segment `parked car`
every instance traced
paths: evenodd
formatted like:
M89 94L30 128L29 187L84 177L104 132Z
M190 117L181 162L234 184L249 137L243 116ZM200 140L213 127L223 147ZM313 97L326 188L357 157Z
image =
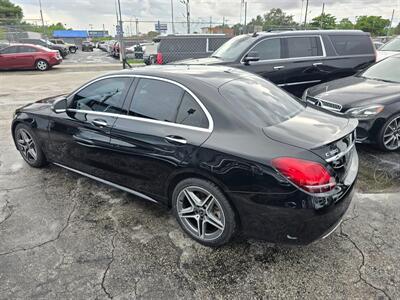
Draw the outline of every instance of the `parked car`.
M6 40L0 40L0 49L7 47L10 45L10 42Z
M116 57L114 58L119 58L120 52L120 46L118 41L116 41L111 45L110 52L111 56Z
M51 39L50 42L51 42L58 45L63 45L68 49L70 53L76 53L77 49L78 51L78 46L74 45L76 44L69 43L65 43L64 40L60 39Z
M246 235L282 243L306 244L330 234L339 224L351 201L358 169L358 158L354 143L354 136L357 120L342 117L307 105L258 76L228 67L180 66L158 66L133 69L104 75L87 83L68 95L48 98L17 109L12 125L13 138L18 149L27 163L34 167L42 167L49 162L154 202L171 207L180 225L189 236L206 246L217 246L227 243L239 229Z
M28 44L32 44L37 45L48 48L50 49L59 51L59 52L63 59L64 58L68 55L68 48L63 45L57 45L47 40L41 39L37 39L25 38L18 41L21 43Z
M93 47L94 49L93 43L92 43L88 41L84 41L82 44L82 51L84 52L86 51L93 52Z
M387 43L380 47L378 51L377 52L377 61L379 61L387 57L398 54L400 53L400 37L397 37L391 40Z
M305 89L316 84L352 75L376 61L376 53L369 34L356 30L310 30L307 31L267 32L236 36L223 45L208 58L187 60L175 63L184 64L225 65L234 67L258 74L297 96L301 97Z
M207 57L223 44L231 38L223 34L186 34L184 35L175 35L159 36L154 39L158 46L156 60L156 64L165 64L189 58L202 58Z
M62 58L57 50L51 50L47 48L35 45L25 44L14 44L0 50L0 69L4 70L21 69L36 69L40 71L44 71L47 70L53 66L62 63Z
M303 98L311 104L320 106L326 109L359 119L359 124L357 128L357 138L358 142L377 144L382 150L389 151L400 150L400 55L396 55L385 59L373 65L359 74L312 87L305 92Z
M155 64L157 59L157 50L159 45L158 44L153 42L154 43L150 43L143 45L143 60L146 65L148 65Z

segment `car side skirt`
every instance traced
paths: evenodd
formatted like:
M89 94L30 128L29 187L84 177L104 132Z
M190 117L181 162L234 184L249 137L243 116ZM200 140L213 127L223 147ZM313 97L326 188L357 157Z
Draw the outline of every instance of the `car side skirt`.
M58 163L53 162L53 164L68 170L97 181L107 185L111 186L129 193L140 197L146 200L150 201L154 203L159 203L158 201L146 195L139 192L120 185L111 182L95 176L89 174L72 168L66 166Z

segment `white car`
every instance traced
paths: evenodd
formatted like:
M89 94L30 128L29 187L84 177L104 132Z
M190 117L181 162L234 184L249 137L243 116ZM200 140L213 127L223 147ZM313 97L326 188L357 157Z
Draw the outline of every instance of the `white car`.
M377 61L379 61L383 59L391 56L400 53L400 37L396 37L385 44L378 49L377 54Z

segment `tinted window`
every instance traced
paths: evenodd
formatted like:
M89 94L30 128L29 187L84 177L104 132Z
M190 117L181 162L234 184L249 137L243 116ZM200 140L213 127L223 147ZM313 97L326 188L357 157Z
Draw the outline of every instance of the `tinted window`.
M383 81L395 82L400 83L400 57L390 57L383 60L378 63L373 65L363 72L360 76L366 78Z
M18 48L15 46L11 46L13 47L8 47L4 49L1 50L1 53L4 54L11 54L18 53Z
M331 35L330 38L336 51L340 55L347 55L368 54L374 54L374 49L372 43L369 36L363 35Z
M131 78L111 78L102 80L96 82L83 89L74 95L71 107L72 109L86 110L115 113L123 113L122 109L125 93L127 90L131 81Z
M321 42L319 37L291 37L286 39L287 41L287 52L289 58L304 57L317 56L322 56L322 51Z
M38 52L38 50L36 48L27 46L20 46L19 49L19 53L29 53Z
M140 79L140 80L136 88L130 110L130 114L135 116L157 120L172 122L175 122L178 108L181 102L184 91L179 87L174 84L158 80L148 79Z
M203 110L192 96L185 92L185 94L179 107L177 116L176 123L181 124L204 128L208 128L209 124L206 116Z
M254 51L258 52L261 61L262 60L277 59L281 58L281 40L277 38L273 39L269 39L262 41L254 47L251 51Z
M227 99L231 106L242 119L247 120L258 126L263 127L270 126L281 123L291 118L304 109L303 105L288 94L271 83L257 76L247 77L231 81L221 87L220 90L221 94Z

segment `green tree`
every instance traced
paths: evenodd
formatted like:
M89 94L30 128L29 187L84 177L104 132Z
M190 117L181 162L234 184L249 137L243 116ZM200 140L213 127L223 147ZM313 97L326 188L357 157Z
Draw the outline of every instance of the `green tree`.
M384 19L380 16L362 16L358 17L354 28L359 29L370 33L374 36L387 34L386 33L385 28L387 28L390 24L390 20L388 19Z
M0 25L6 25L19 24L23 17L23 12L21 7L16 5L12 3L8 0L0 0Z
M288 15L283 11L279 8L272 8L270 11L265 14L264 15L264 20L263 29L266 30L272 27L276 27L281 26L279 27L292 26L296 26L297 24L293 19L294 15Z
M398 35L400 35L400 21L399 24L394 28L393 33L393 34Z
M330 14L326 14L324 13L312 19L312 22L308 25L310 25L313 27L318 27L322 29L332 29L336 27L336 17Z
M343 18L337 25L337 28L340 29L352 29L354 28L354 24L347 18Z

